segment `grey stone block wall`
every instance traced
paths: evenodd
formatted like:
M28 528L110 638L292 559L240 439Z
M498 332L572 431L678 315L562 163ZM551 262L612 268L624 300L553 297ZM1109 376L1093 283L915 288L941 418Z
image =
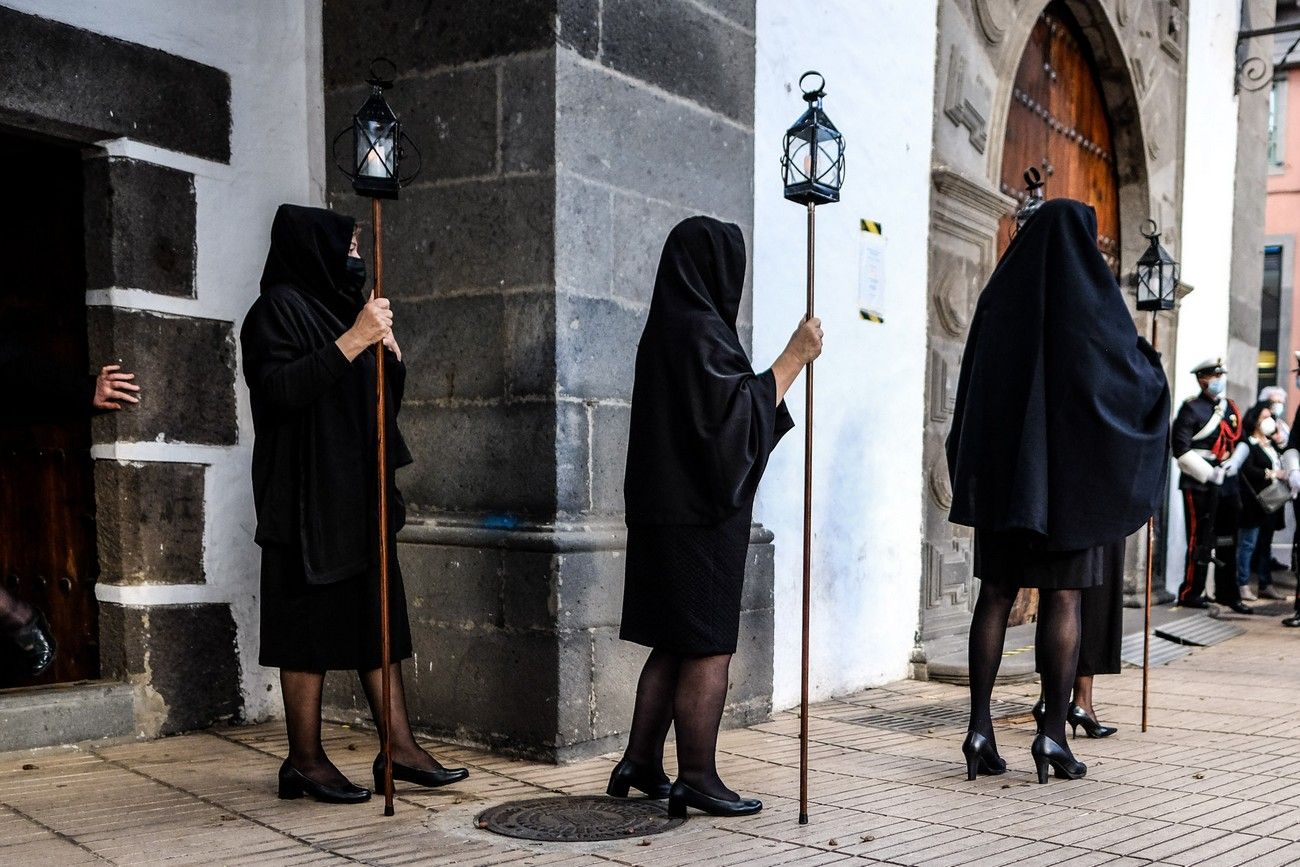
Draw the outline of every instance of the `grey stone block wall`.
M137 723L141 729L165 735L237 720L242 710L235 625L228 605L219 603L138 606L102 603L100 612L101 664L104 677L135 683L142 693L137 708Z
M407 693L414 722L442 735L555 761L617 748L625 735L644 649L618 640L623 574L622 484L634 359L664 238L675 223L697 212L732 220L752 237L754 0L515 0L459 7L454 16L416 1L325 2L326 129L342 129L363 99L367 44L381 45L400 71L389 101L425 155L424 171L396 203L385 203L385 277L409 371L401 425L417 462L398 477L412 511L399 548L415 636ZM772 551L770 534L757 529L748 572L740 652L734 664L729 719L744 723L769 713L772 675ZM369 717L353 674L329 678L326 703L349 720ZM331 204L368 222L369 203L356 198L343 178L331 177ZM748 335L751 306L747 298L740 319Z
M121 136L224 163L230 161L230 76L219 69L155 49L0 7L0 71L7 86L0 89L0 123L35 130L55 137L88 143Z
M96 520L97 544L102 571L97 583L123 585L204 583L203 540L205 522L204 495L204 465L159 462L139 463L99 460L95 461Z
M95 443L123 441L156 441L228 445L237 442L235 390L235 341L231 322L171 315L116 307L94 306L87 309L90 358L123 365L124 370L134 372L141 385L138 404L125 405L120 411L96 417L91 427Z
M86 161L84 173L87 288L92 290L119 287L141 289L159 294L188 297L195 296L196 204L192 174L128 158L100 157Z

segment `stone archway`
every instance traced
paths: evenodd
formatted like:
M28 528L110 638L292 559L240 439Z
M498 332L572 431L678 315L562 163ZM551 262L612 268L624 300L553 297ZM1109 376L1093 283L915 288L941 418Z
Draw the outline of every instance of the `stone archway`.
M1096 87L1110 116L1118 203L1118 242L1114 251L1122 281L1144 247L1136 228L1150 215L1176 235L1179 191L1174 164L1179 149L1178 117L1163 117L1172 105L1183 109L1181 4L1140 4L1123 0L1061 0L1015 3L1010 0L972 0L969 16L954 8L940 7L940 51L948 66L937 96L946 118L961 128L956 135L941 121L936 125L931 215L930 310L928 329L927 398L924 445L926 499L918 644L913 660L923 667L940 655L961 651L973 601L970 530L947 523L949 491L943 445L949 428L966 329L980 290L996 262L999 224L1015 207L1015 200L1000 189L1009 110L1014 97L1016 74L1035 26L1048 8L1070 17L1080 46L1092 57ZM1150 181L1160 171L1159 189Z

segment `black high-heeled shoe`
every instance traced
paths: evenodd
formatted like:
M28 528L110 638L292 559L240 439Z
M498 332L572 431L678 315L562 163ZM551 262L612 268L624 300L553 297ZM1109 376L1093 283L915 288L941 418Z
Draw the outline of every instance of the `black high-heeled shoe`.
M1044 723L1046 711L1046 705L1045 700L1041 699L1032 707L1032 715L1036 724L1036 734L1042 734L1044 731Z
M57 651L57 644L52 634L49 624L41 611L33 608L33 614L28 623L11 633L11 639L18 649L26 675L34 679L47 671L54 661Z
M1077 738L1077 731L1080 726L1084 729L1087 737L1096 739L1108 737L1116 733L1118 728L1104 725L1090 716L1081 708L1072 702L1068 709L1066 722L1071 725L1073 733Z
M1000 775L1006 771L1006 763L999 755L988 738L977 732L969 731L963 743L962 751L966 759L968 781L974 781L978 774L993 775Z
M707 795L678 780L671 785L667 810L670 816L681 818L686 817L688 807L699 810L711 816L724 817L744 816L758 813L762 808L762 802L757 799L740 798L735 801L724 800Z
M283 799L296 799L306 794L321 802L347 804L367 802L371 796L370 791L346 781L342 786L332 786L315 782L291 766L286 759L279 770L278 781L278 798Z
M427 788L435 788L455 783L465 779L470 775L466 768L441 768L433 770L423 770L412 768L394 761L393 766L393 780L412 783ZM374 761L372 768L376 792L382 792L384 785L384 756L381 752Z
M1046 784L1048 779L1048 770L1050 766L1057 778L1076 780L1085 776L1087 768L1085 764L1076 760L1069 751L1044 734L1038 734L1031 746L1031 754L1035 763L1039 784Z
M671 786L668 777L660 771L657 775L651 770L624 758L618 762L611 774L607 790L609 796L619 798L628 798L630 788L635 788L653 799L663 799L669 797Z

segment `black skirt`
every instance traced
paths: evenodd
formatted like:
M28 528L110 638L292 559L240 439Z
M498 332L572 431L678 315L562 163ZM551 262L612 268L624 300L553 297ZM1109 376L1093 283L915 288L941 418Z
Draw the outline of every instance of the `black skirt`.
M1078 676L1091 676L1101 674L1119 674L1121 669L1121 647L1123 636L1123 593L1125 558L1125 539L1103 546L1103 585L1083 592L1081 608L1082 625L1079 662L1077 672Z
M264 666L306 671L350 670L367 671L381 667L379 581L377 568L366 574L324 585L306 584L300 554L295 550L273 545L262 546L261 583L261 644L258 662ZM412 656L412 644L401 570L393 544L389 554L390 660L399 661Z
M715 525L637 525L628 528L621 639L679 654L697 656L735 653L737 645L742 590L749 543L752 512L752 505Z
M1104 546L1072 551L1045 550L1035 544L1035 537L1020 532L988 532L975 530L974 573L981 580L1005 586L1045 589L1083 589L1100 586L1103 580Z

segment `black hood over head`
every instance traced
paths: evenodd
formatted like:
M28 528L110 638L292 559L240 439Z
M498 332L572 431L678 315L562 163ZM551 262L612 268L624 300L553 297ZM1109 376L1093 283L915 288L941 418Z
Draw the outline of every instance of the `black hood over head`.
M1164 496L1168 458L1169 392L1159 357L1139 334L1117 283L1097 247L1095 210L1081 201L1059 198L1046 201L1018 232L984 288L973 317L962 361L952 428L947 441L948 468L953 492L950 521L986 531L1026 531L1049 550L1079 550L1119 540L1143 525Z
M343 324L350 325L366 301L363 291L350 288L347 259L355 224L354 218L326 209L288 204L281 204L272 223L271 242L260 283L263 294L273 286L287 285L322 304Z
M756 375L735 326L742 298L746 263L745 239L738 226L698 215L684 220L672 229L663 247L647 321L637 349L625 483L626 518L629 524L713 524L750 505L775 443L793 424L783 402L777 405L775 379L770 371Z

